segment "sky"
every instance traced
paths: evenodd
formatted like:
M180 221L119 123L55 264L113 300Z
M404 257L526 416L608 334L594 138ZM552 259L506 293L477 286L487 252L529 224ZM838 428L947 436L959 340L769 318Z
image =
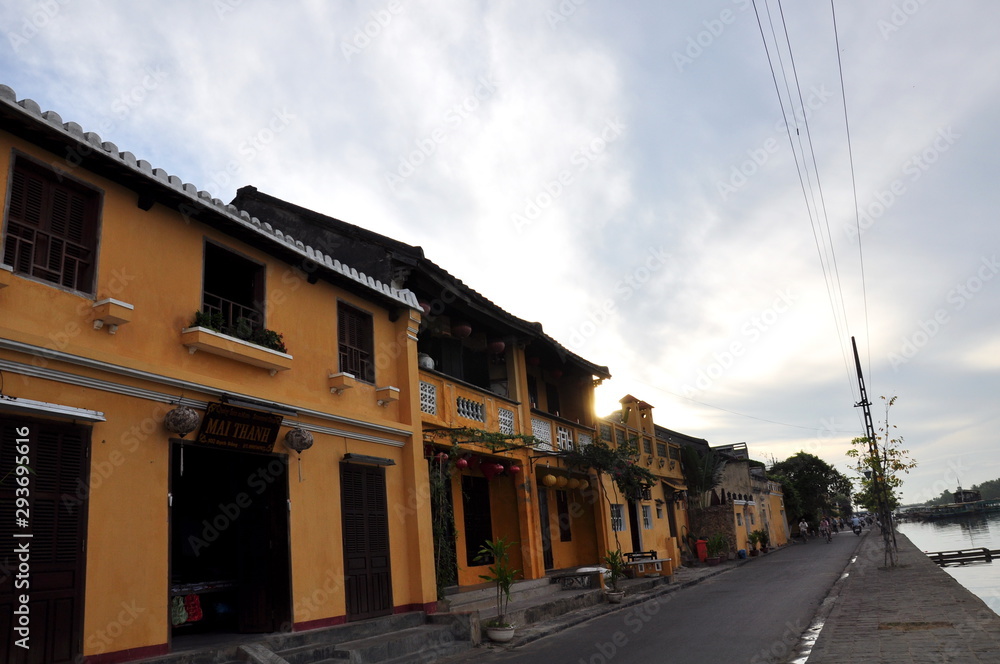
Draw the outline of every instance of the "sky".
M908 0L830 3L729 0L612 3L599 0L481 2L176 0L170 3L46 1L0 4L0 84L226 202L244 185L406 242L516 316L536 322L570 350L612 371L597 393L599 415L611 413L626 393L651 403L656 423L719 444L747 442L752 457L769 463L806 450L850 474L845 452L864 429L850 339L856 336L875 421L887 418L882 397L899 397L887 416L918 466L904 479L903 502L918 502L1000 476L997 440L1000 381L1000 222L1000 190L992 181L1000 148L999 4L992 0Z

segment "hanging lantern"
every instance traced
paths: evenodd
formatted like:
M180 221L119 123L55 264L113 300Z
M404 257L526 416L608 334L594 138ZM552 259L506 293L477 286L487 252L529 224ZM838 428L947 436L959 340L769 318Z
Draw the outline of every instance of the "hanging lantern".
M419 306L422 311L424 315L430 314L432 309L432 305L428 302L420 301Z
M578 479L573 478L568 480L567 487L568 489L573 490L578 489L580 482Z
M183 405L180 405L165 414L163 422L165 428L169 431L177 434L182 438L197 428L200 418L197 412L191 408Z
M564 476L557 477L556 486L561 489L566 487L568 483L568 479Z
M445 452L441 452L434 456L439 463L443 464L449 459L449 455Z
M516 475L520 473L521 469L518 465L511 465L508 469L509 474L514 475Z
M580 490L584 490L588 488L590 483L586 480L580 480L579 483L578 487Z
M542 479L542 483L547 487L551 487L555 485L557 481L556 477L552 475L545 475Z
M179 467L180 475L183 476L184 472L184 451L183 438L189 433L193 431L197 428L200 418L197 412L191 408L183 405L179 405L165 414L163 422L165 428L169 431L178 435L181 439L179 459Z
M285 445L297 454L299 482L303 481L301 466L301 452L309 449L313 446L314 440L312 433L301 428L297 427L288 431L284 438Z
M487 480L492 480L497 473L497 464L489 463L481 463L480 465L482 473Z
M457 338L463 339L469 337L472 333L472 326L465 322L460 322L452 326L452 335Z
M506 347L504 340L495 339L488 342L488 349L490 353L497 354L503 353Z
M456 462L455 466L461 470L463 470L467 468L469 464L468 460L464 458L459 458Z

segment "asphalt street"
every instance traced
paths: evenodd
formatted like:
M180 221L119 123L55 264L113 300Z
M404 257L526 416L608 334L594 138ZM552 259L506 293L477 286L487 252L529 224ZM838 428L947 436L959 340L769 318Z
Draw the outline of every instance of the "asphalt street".
M597 618L513 650L483 647L473 650L465 661L481 662L602 664L638 662L754 664L787 662L825 597L848 565L862 539L849 531L837 534L829 544L818 538L758 557L747 564L688 588Z

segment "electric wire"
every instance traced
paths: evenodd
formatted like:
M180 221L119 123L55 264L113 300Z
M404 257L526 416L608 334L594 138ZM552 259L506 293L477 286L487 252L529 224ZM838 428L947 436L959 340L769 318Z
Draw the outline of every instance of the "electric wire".
M802 193L806 203L807 212L825 283L841 351L844 353L844 343L838 320L836 301L834 294L834 284L829 275L820 238L809 202L803 171L804 166L800 164L799 158L792 135L785 106L774 65L768 45L756 0L752 1L758 26L779 104L782 114L785 119L785 125ZM844 359L849 387L852 395L856 400L854 385L850 372L849 365L845 355ZM783 70L776 42L775 47L775 58L778 58ZM766 0L764 2L770 18L770 11ZM791 97L788 102L791 106Z
M853 194L860 266L862 294L864 307L866 348L868 360L869 385L872 381L871 350L869 322L864 261L862 245L859 208L854 164L845 87L841 55L834 0L830 0L831 11L837 56L838 69L842 95L844 117L852 187Z

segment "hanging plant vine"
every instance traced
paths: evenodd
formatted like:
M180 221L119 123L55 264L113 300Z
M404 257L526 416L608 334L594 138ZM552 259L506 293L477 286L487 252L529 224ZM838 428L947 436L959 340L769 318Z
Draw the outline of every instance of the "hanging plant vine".
M627 441L619 443L613 447L603 440L599 439L580 449L568 450L560 454L571 468L594 471L598 476L598 484L608 503L610 512L613 504L610 495L603 488L602 473L606 473L612 478L612 489L615 493L615 501L620 501L619 492L628 500L636 501L642 499L644 493L656 483L657 479L650 470L637 464L640 454L637 438L633 437ZM617 529L614 533L617 550L621 549Z

